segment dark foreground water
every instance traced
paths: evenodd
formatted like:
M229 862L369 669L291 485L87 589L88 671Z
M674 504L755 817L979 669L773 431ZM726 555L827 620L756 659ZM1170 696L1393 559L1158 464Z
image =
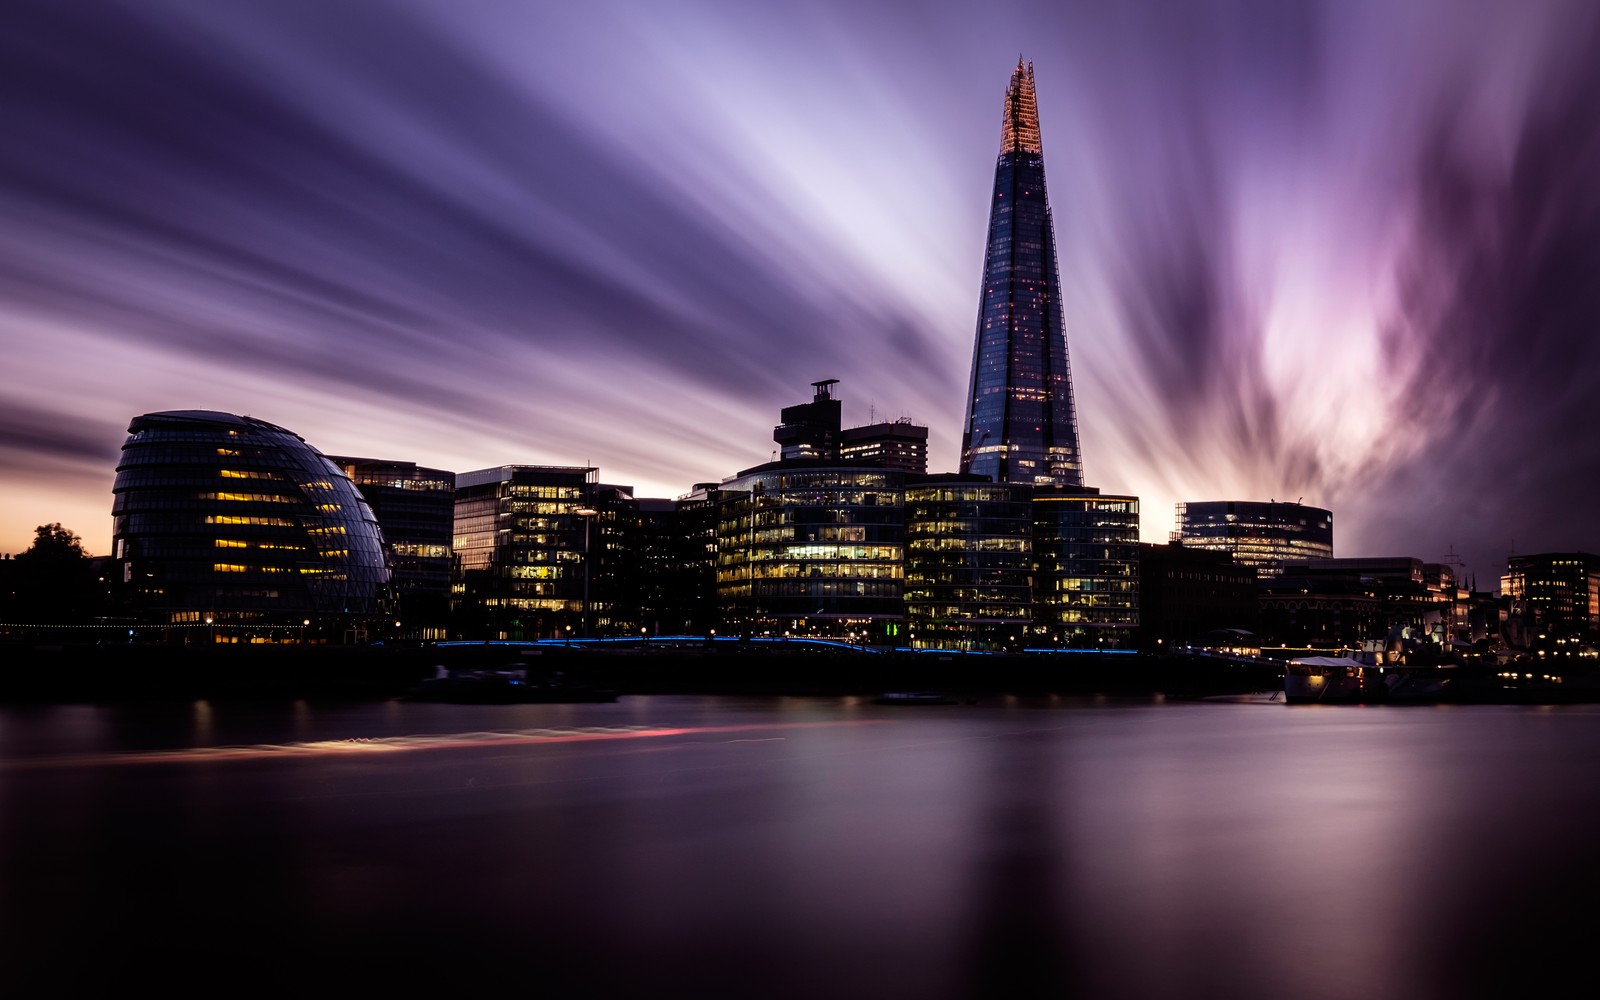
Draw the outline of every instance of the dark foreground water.
M855 700L628 697L613 705L454 706L415 704L0 708L0 980L29 992L328 995L501 993L526 996L949 997L988 996L1393 998L1591 995L1600 939L1600 706L1347 708L1205 703L1010 702L883 708Z

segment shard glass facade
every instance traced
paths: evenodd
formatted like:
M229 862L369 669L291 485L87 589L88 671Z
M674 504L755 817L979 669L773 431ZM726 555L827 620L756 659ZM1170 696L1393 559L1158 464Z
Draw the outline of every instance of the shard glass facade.
M1052 220L1047 197L1032 65L1019 61L1006 95L1001 150L996 168L960 471L988 476L998 482L1076 486L1083 483Z

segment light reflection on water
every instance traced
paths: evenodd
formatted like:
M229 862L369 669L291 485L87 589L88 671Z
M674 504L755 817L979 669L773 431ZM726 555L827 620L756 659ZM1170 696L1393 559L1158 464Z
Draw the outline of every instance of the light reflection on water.
M1600 711L1593 707L1299 708L1276 705L1011 701L975 706L879 707L854 699L628 698L611 705L456 706L411 704L0 709L0 950L8 965L83 988L189 961L252 969L256 985L300 989L319 962L348 987L450 988L508 976L546 993L697 990L711 995L968 996L1444 997L1543 992L1586 953L1599 874L1591 845L1600 804L1591 775L1600 759Z

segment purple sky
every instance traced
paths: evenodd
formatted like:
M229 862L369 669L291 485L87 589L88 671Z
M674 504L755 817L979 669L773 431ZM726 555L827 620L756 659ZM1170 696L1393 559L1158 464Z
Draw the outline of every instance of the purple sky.
M505 463L599 464L605 480L668 496L768 459L778 407L806 399L813 379L839 377L847 422L905 415L930 426L933 467L955 468L1003 93L1019 51L1034 60L1088 483L1142 497L1145 538L1165 539L1177 500L1300 498L1336 511L1336 555L1461 555L1486 585L1511 550L1600 549L1592 492L1600 483L1600 21L1591 2L1102 3L606 3L143 0L125 3L12 2L0 41L0 551L21 551L37 523L60 520L106 552L112 472L129 417L158 409L218 408L282 423L322 449L466 470Z

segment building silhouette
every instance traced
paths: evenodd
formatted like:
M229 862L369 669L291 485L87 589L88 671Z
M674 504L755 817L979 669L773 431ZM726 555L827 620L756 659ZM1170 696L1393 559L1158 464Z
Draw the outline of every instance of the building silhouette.
M838 379L826 379L812 383L814 394L812 401L785 407L780 414L781 423L774 428L774 441L780 445L780 459L785 460L831 460L837 458L842 422L842 404L833 394L832 387L838 383Z
M1188 547L1176 540L1163 545L1140 544L1140 620L1143 649L1156 651L1181 645L1202 643L1209 633L1227 630L1241 638L1257 631L1257 594L1255 569L1237 564L1224 552Z
M960 471L989 477L998 482L1077 486L1083 481L1052 218L1047 195L1032 65L1019 60L1006 94L1000 154L996 166L970 387L965 418Z

